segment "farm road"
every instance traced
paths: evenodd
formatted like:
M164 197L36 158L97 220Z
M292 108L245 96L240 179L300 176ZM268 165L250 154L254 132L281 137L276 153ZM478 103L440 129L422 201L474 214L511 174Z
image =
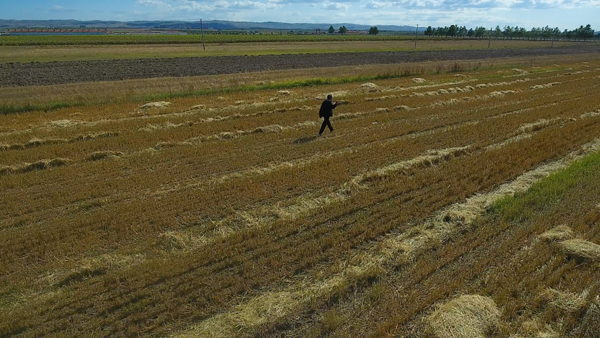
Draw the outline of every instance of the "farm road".
M429 61L468 60L505 57L520 57L550 55L561 55L600 52L600 45L582 44L576 46L548 48L529 48L477 50L411 51L316 54L209 57L120 60L78 61L40 63L14 63L0 64L0 87L62 84L71 83L166 77L174 77L229 74L270 70L295 69L357 65L403 63Z

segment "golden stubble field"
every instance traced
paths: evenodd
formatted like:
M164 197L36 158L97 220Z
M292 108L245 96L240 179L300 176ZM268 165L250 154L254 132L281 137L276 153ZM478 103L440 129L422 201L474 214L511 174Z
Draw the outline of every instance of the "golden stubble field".
M598 334L598 259L595 243L600 242L598 184L590 183L550 214L529 215L537 221L518 226L505 220L479 219L502 197L524 192L535 182L600 148L600 60L595 54L522 63L521 67L503 66L338 85L204 95L147 104L125 102L0 116L0 336L126 336L205 337L353 336L522 337ZM334 132L317 137L319 99L330 93L343 102L334 112ZM586 252L569 260L569 245Z
M0 63L9 62L37 62L112 59L117 58L122 59L180 57L195 57L237 55L297 54L312 53L335 53L352 51L357 52L398 51L415 50L415 43L413 39L377 41L332 41L264 43L207 43L204 49L199 36L197 44L134 44L112 45L108 47L104 45L80 45L66 46L62 45L54 46L50 45L36 46L0 46ZM577 42L558 41L504 40L470 39L441 40L437 39L418 39L416 50L433 50L488 49L488 45L491 49L518 48L541 48L553 46L575 46Z

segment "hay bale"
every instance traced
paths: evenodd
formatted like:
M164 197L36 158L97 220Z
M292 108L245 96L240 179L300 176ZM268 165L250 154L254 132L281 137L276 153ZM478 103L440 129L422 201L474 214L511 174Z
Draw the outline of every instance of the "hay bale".
M428 328L435 337L442 338L471 338L484 337L499 324L500 316L501 315L495 303L491 298L478 295L464 295L452 300L441 306L431 315L427 318Z
M578 311L582 309L586 306L586 302L587 292L580 294L569 292L560 291L552 288L548 288L541 294L542 298L546 300L553 306L561 310L569 313L573 313Z
M46 160L45 163L46 167L49 168L58 167L66 165L70 162L68 159L60 158L56 158L54 159Z
M50 126L57 127L69 127L78 124L77 122L66 119L62 120L60 120L52 121L48 123Z
M57 158L56 159L42 160L36 162L23 165L18 171L24 173L37 170L43 170L55 167L59 167L68 164L68 159Z
M16 170L14 169L16 168L12 166L0 165L0 175L6 175L14 173Z
M587 241L580 239L572 239L559 242L559 246L565 251L567 255L573 256L579 258L588 259L594 261L600 261L600 245Z
M33 138L28 142L26 143L21 147L26 148L30 148L37 147L49 144L55 144L66 143L69 141L62 139L45 139Z
M571 239L573 238L573 232L571 228L565 225L560 225L556 227L546 232L545 232L539 236L540 239L548 241L561 241Z
M521 69L515 68L513 70L514 72L522 75L526 75L530 73L529 72Z
M169 102L164 101L160 101L158 102L152 102L145 104L140 107L141 109L160 108L165 108L172 104Z
M269 126L264 126L253 129L251 133L255 134L256 133L278 133L285 129L283 127L279 125L267 125Z
M91 154L91 155L86 158L86 160L91 161L96 161L112 157L118 157L123 155L123 153L122 152L110 151L98 151Z
M501 91L494 91L492 92L487 96L494 98L501 97L502 97L506 94Z
M333 96L334 100L339 97L349 96L350 92L346 90L341 90L343 91L337 91L329 93L330 94Z
M541 321L540 318L534 318L534 319L523 322L520 332L522 334L515 334L508 337L511 338L516 338L520 337L525 338L560 338L559 334L554 331L550 325Z
M379 87L376 84L372 83L365 83L361 85L361 89L365 92L376 92L380 91Z

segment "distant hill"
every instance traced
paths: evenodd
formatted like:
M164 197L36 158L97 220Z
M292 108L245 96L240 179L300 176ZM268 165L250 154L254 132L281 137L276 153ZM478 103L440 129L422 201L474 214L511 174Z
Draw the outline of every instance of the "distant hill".
M15 28L126 28L151 29L200 29L200 21L131 21L127 22L113 21L101 21L97 20L89 21L67 20L4 20L0 19L0 29ZM276 30L315 30L319 28L326 31L332 25L336 30L343 25L349 30L368 30L373 26L348 23L292 23L270 22L241 22L214 20L203 21L203 29L212 30L261 30L265 29ZM384 30L389 31L414 31L416 27L410 26L380 25L376 25L380 31Z

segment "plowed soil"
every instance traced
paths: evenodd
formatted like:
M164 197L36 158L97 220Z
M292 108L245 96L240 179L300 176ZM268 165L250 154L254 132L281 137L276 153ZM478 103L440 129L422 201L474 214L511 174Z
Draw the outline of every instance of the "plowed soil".
M493 58L590 53L600 52L600 46L582 44L577 46L554 48L530 48L508 49L474 50L416 51L315 54L272 55L250 56L227 56L215 57L118 60L80 61L38 63L14 63L0 64L0 87L62 84L82 82L111 81L164 77L174 77L229 74L270 70L316 68L354 65L385 64L431 61L463 60Z

